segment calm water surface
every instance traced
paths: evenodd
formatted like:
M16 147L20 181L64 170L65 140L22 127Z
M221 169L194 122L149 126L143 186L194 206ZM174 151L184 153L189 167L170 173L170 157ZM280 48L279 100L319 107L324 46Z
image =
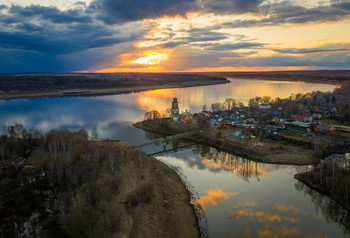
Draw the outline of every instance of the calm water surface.
M213 237L347 237L343 224L347 222L349 214L334 202L326 197L307 188L292 177L299 171L304 171L306 167L276 165L256 163L228 153L219 152L212 148L181 141L167 147L170 148L189 144L188 146L155 156L176 168L185 175L194 188L199 197L196 201L203 206L207 218L209 234ZM246 103L251 98L257 96L287 97L292 93L306 93L314 90L327 91L333 90L336 86L298 82L288 82L245 80L232 80L230 84L180 89L169 89L148 91L139 93L107 96L89 97L73 97L13 100L9 101L0 101L0 125L10 125L18 122L28 128L33 126L44 131L52 129L65 128L73 129L98 127L100 138L118 139L133 143L145 141L157 135L148 133L132 127L131 123L142 120L145 112L153 109L162 110L169 108L173 97L177 97L179 101L180 111L187 109L193 112L198 112L205 103L208 107L214 102L223 102L228 96ZM162 150L161 146L152 145L144 148L147 153L154 153Z

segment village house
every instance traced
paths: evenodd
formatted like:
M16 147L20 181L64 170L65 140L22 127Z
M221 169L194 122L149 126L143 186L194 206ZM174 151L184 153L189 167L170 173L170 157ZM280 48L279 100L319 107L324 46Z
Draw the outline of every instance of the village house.
M334 125L323 123L322 123L317 127L319 131L323 132L327 132L334 131L335 129Z
M261 104L260 106L259 104L259 109L271 109L271 105L269 104Z

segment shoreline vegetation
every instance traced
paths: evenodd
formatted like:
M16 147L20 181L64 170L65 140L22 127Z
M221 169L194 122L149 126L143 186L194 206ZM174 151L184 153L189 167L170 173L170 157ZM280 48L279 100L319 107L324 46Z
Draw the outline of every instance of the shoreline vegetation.
M275 164L304 165L318 164L319 160L318 155L311 149L289 145L283 145L280 143L274 143L271 141L265 143L258 146L248 144L248 143L224 139L221 131L221 135L218 139L218 131L214 130L209 131L199 132L197 135L186 138L193 141L206 144L210 146L234 153L238 155L244 156L255 161L259 162ZM199 131L199 128L195 126L181 124L174 122L170 119L157 119L155 120L149 120L135 123L134 126L144 130L157 133L170 135L189 132L190 131Z
M313 83L318 83L342 85L345 83L350 82L350 70L317 70L313 71L311 70L309 71L282 71L248 72L200 72L198 73L213 76L226 77L236 79L242 79L246 78L259 80L280 81L299 81Z
M138 73L121 73L119 74L26 74L16 75L0 75L0 100L7 100L25 98L52 97L77 96L94 96L109 95L138 92L150 90L174 88L181 88L229 83L230 81L223 77L192 74Z
M293 177L298 180L310 188L330 197L341 205L350 212L350 172L349 168L350 158L350 153L343 154L334 154L323 159L320 164L309 171L297 174ZM350 224L347 224L348 229L350 229Z
M314 83L318 83L342 85L350 81L350 71L342 70L335 70L333 71L278 71L256 72L209 72L187 73L63 73L57 74L53 73L41 74L0 74L0 100L6 100L26 98L54 97L75 96L94 96L109 95L138 92L150 90L176 88L180 88L218 84L222 84L230 82L226 77L234 79L249 79L279 81L300 81Z
M199 219L196 215L196 207L191 204L191 195L177 173L162 162L141 152L131 149L123 149L128 143L113 141L95 141L96 137L90 140L87 131L83 129L73 132L66 130L54 130L42 135L35 128L28 131L19 125L9 126L6 134L1 136L1 152L0 197L1 237L15 237L19 236L34 237L38 235L48 237L191 237L200 237ZM97 135L96 131L91 135Z

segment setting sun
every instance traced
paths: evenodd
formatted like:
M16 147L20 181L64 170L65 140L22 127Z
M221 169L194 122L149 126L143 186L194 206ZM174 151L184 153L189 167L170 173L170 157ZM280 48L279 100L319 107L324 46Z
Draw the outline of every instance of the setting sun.
M135 60L130 61L130 63L135 64L145 64L152 65L159 64L160 62L168 59L168 54L166 53L148 52L144 52L144 55L146 55Z

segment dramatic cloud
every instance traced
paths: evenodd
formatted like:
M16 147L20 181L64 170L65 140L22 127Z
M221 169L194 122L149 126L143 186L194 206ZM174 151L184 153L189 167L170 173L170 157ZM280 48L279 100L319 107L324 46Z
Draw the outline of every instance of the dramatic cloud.
M274 50L280 53L293 54L305 54L318 53L337 52L349 52L350 50L350 44L335 44L337 45L332 44L330 45L326 45L322 47L308 48L294 48L278 49Z
M237 193L235 192L224 192L222 189L218 188L214 188L216 189L211 189L207 191L207 195L203 196L198 198L196 202L202 206L207 209L208 208L212 206L216 206L216 205L224 200L229 199L230 196L233 197L237 195Z
M347 26L350 19L350 1L297 1L249 0L151 0L147 1L133 0L126 1L118 0L94 0L86 2L76 2L69 6L58 5L54 6L33 5L15 0L14 5L0 5L0 72L84 71L97 70L104 72L122 70L140 71L147 70L179 71L194 70L204 68L214 68L273 67L302 67L342 69L347 68L350 63L350 35L343 28ZM165 54L164 60L150 61L150 58ZM295 30L307 27L312 29L319 28L310 33L306 30ZM148 62L156 62L150 67Z
M296 5L292 2L288 1L284 1L280 2L276 2L260 6L258 12L256 13L257 17L256 19L242 20L236 20L229 22L225 22L222 26L234 28L251 27L272 26L276 26L286 24L304 24L320 22L333 22L338 21L350 16L350 2L345 2L335 3L325 6L318 6L311 8L307 8L302 6Z
M148 19L158 18L164 16L170 16L183 15L192 10L196 8L197 4L195 0L150 0L146 1L132 0L124 1L126 0L95 0L90 6L90 12L99 12L99 19L102 19L106 23L110 24Z
M64 11L60 11L57 7L47 7L35 5L31 5L27 7L15 6L10 7L9 13L13 14L13 17L18 18L28 18L39 17L45 20L48 20L54 23L92 23L92 17L86 14L80 9L73 9Z
M204 0L202 4L203 4L203 7L206 12L211 12L217 14L226 14L230 15L231 14L244 13L251 12L255 12L258 10L258 6L264 1L262 0Z
M144 29L140 29L140 24L136 23L128 24L121 26L109 26L96 21L81 10L76 9L63 11L53 7L32 6L26 7L16 6L9 7L7 14L0 14L0 51L1 55L0 60L1 66L5 65L8 67L1 67L0 71L7 72L14 70L24 72L39 71L85 70L87 65L91 66L91 63L98 64L97 60L102 60L113 56L108 55L115 50L110 49L106 52L103 48L113 47L121 43L128 42L132 42L140 37L144 34ZM71 59L81 59L81 61L70 63ZM64 67L65 63L68 66L76 65L76 68L68 67ZM6 63L10 57L11 63ZM85 59L81 56L85 54ZM94 49L100 49L98 52ZM40 65L42 65L42 69L40 70Z

